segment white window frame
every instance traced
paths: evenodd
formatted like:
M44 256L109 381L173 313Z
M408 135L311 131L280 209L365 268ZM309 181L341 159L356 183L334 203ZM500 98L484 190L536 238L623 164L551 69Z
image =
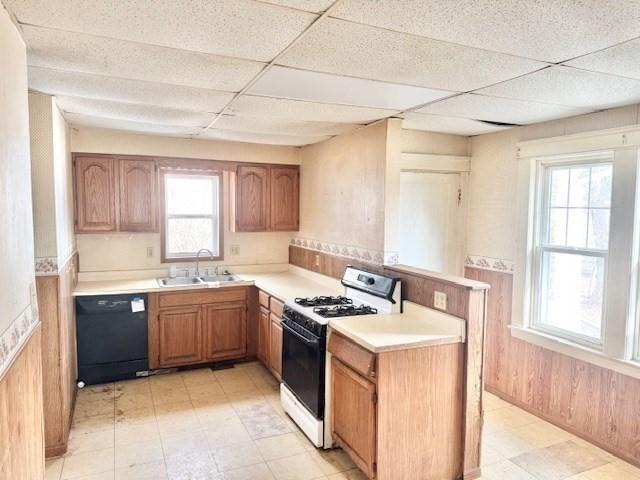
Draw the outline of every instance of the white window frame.
M204 245L200 248L206 248L210 250L215 254L213 258L207 255L206 260L223 260L222 221L222 177L219 173L203 172L197 172L165 171L162 175L162 199L161 197L163 215L162 222L162 258L163 262L180 262L196 260L197 252L168 252L169 247L167 239L169 228L169 220L177 218L203 218L210 219L214 226L211 245ZM195 178L193 177L210 179L215 183L216 189L212 198L213 206L212 215L199 215L169 214L167 206L166 184L168 179L185 178Z
M518 177L517 232L511 330L513 336L547 348L640 378L640 319L638 273L639 228L634 227L638 222L638 150L640 146L640 129L633 135L634 143L630 144L628 135L615 133L599 134L585 134L519 143ZM606 268L602 333L602 345L597 345L586 339L538 328L535 324L539 299L538 286L540 258L537 250L541 224L542 209L540 185L545 183L540 179L547 165L558 164L607 163L606 158L610 158L614 168L610 219L609 254ZM595 148L599 144L608 148L604 149Z

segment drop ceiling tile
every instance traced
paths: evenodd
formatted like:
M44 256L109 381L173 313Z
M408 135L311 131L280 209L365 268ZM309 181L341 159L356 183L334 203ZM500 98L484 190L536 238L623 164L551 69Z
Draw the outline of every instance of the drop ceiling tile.
M187 51L110 39L37 27L23 26L23 34L28 47L28 64L33 66L150 81L225 91L240 91L265 65L261 63Z
M247 93L258 95L310 101L315 102L370 107L388 109L399 111L452 95L454 92L376 81L297 69L275 66L269 70L249 89Z
M487 95L539 102L547 102L557 104L597 110L640 102L640 80L636 80L587 71L563 66L555 66L550 68L477 91L476 93Z
M8 0L8 6L15 14L19 22L99 36L193 51L264 61L270 61L308 26L317 16L310 13L251 0L204 1L188 0L138 0L116 1L92 0Z
M245 116L223 115L214 125L215 129L271 134L278 134L294 136L322 136L339 135L355 128L356 125L341 123L319 122L310 122L272 118L268 117Z
M568 62L567 61L566 65L592 71L633 78L640 79L640 38L579 58Z
M542 0L538 1L510 0L458 0L454 2L415 0L343 0L332 12L332 16L389 29L441 40L555 63L604 48L640 35L640 11L637 0L617 0L613 3L600 0Z
M288 7L311 12L320 13L325 11L336 0L261 0L267 3Z
M417 110L416 113L422 113L444 115L505 123L526 124L551 120L586 113L593 111L588 109L510 99L473 94L464 94L436 102Z
M408 112L404 116L402 128L404 129L428 131L468 136L489 133L503 130L506 128L487 124L475 120L464 118L424 114Z
M396 114L400 110L382 109L322 103L294 100L289 99L248 95L242 95L232 104L233 113L241 115L266 116L291 120L310 121L319 121L364 124Z
M249 132L242 132L227 130L209 129L200 133L197 138L223 140L241 142L275 145L300 146L321 142L330 138L330 136L295 136L272 134L268 134Z
M29 89L52 95L72 96L160 106L197 111L214 112L220 112L233 97L233 93L162 83L126 79L50 69L37 67L29 67L28 71Z
M195 134L196 130L188 127L159 124L146 123L130 121L72 113L66 112L64 116L67 121L71 126L78 127L101 128L149 134L154 134L172 136L188 137Z
M75 113L91 116L108 118L116 120L118 119L135 122L155 124L162 124L191 127L205 127L215 118L215 114L209 113L188 111L156 106L145 105L75 97L58 96L56 100L58 105L64 112Z
M329 18L313 29L279 59L278 64L310 70L453 91L468 91L534 71L548 65L541 62L434 40Z

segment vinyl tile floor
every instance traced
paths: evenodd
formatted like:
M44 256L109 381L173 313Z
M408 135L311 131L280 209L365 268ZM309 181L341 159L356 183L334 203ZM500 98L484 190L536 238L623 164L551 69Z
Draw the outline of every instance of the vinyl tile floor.
M67 454L46 461L46 480L364 480L364 476L341 450L316 450L281 409L277 382L271 374L258 363L246 363L225 370L198 369L122 382L86 387L78 392ZM487 393L485 400L485 429L483 443L483 480L640 480L640 470L573 436Z

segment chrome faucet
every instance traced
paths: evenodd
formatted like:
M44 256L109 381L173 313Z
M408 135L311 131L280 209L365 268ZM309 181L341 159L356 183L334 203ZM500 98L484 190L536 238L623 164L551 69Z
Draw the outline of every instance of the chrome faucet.
M200 277L199 264L200 258L200 254L203 252L208 252L211 259L213 261L215 256L212 252L211 250L205 248L198 250L196 257L196 266L195 275L196 277Z

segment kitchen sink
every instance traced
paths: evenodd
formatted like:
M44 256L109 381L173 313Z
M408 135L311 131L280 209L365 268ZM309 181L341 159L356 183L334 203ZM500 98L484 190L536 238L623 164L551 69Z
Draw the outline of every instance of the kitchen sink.
M241 278L236 275L232 274L222 274L220 275L206 276L200 277L203 282L212 283L223 283L240 282L244 282Z
M186 286L204 284L203 280L199 277L178 277L174 278L162 278L158 279L158 282L161 287L182 286Z

